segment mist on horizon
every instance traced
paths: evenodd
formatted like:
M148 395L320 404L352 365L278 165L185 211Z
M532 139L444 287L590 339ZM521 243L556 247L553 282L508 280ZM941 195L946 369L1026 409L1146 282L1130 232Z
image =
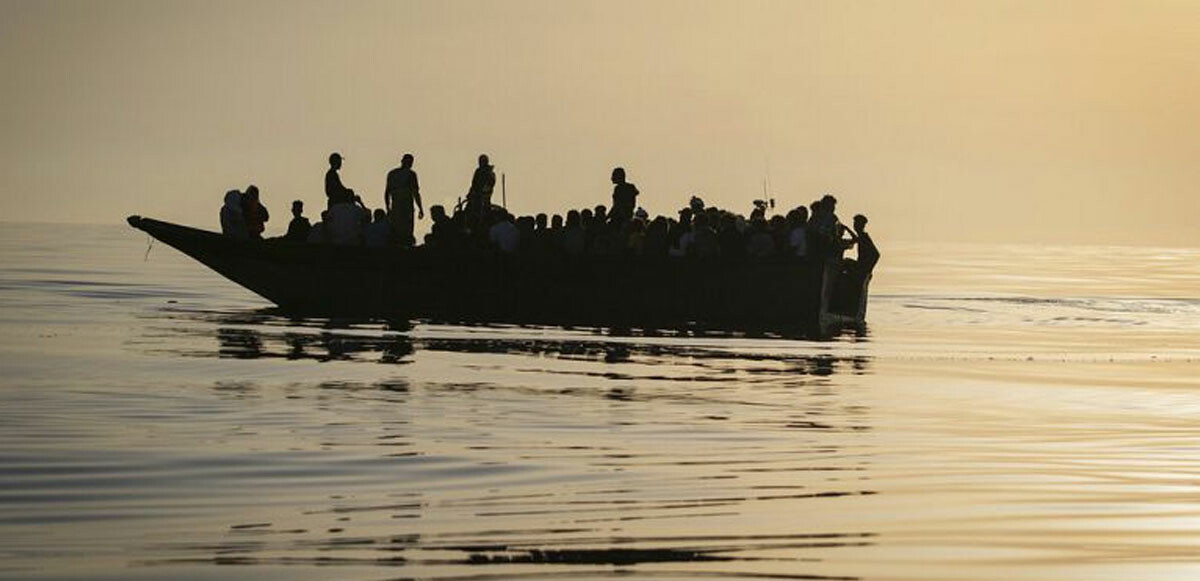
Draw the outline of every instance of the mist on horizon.
M843 218L865 212L878 240L983 241L1199 246L1200 135L1189 121L1200 117L1200 4L1185 2L862 2L361 2L343 6L309 2L4 2L0 3L0 64L5 84L0 152L9 163L0 177L0 208L6 221L113 222L137 214L213 228L224 191L256 183L274 216L267 233L282 232L291 200L303 199L311 216L324 206L322 178L330 151L347 156L342 179L373 207L381 206L384 177L406 151L415 154L426 205L451 203L466 191L477 154L486 152L507 179L508 208L518 215L610 203L610 168L623 165L650 213L672 214L693 195L746 214L767 183L780 211L833 192Z

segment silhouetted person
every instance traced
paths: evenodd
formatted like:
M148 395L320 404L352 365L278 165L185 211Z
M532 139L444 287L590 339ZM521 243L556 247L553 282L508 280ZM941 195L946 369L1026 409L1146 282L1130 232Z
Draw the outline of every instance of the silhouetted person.
M337 245L361 245L363 241L363 208L352 200L334 204L328 211L328 217L325 221L325 233L331 243Z
M871 272L878 262L881 255L869 233L864 230L869 220L864 215L858 214L853 217L854 236L857 244L857 266L864 274Z
M636 199L639 193L637 189L633 184L626 181L626 174L623 168L618 167L613 169L611 176L611 180L614 185L612 197L612 207L609 213L611 219L620 222L624 222L630 219L636 206Z
M647 228L643 244L643 255L648 258L656 260L666 258L669 246L668 235L668 221L664 218L660 216L651 221Z
M808 252L807 236L808 208L804 206L800 206L788 213L788 247L790 247L792 255L802 258L807 256Z
M311 244L325 244L330 242L327 230L329 221L329 210L321 211L321 220L312 225L308 233L307 242Z
M387 176L384 199L388 217L397 243L404 246L415 246L413 208L415 203L419 218L425 218L419 191L418 176L412 168L414 157L406 152L401 161L401 166L390 171Z
M708 213L699 213L695 216L692 233L693 239L689 249L689 255L702 259L711 259L720 255L720 245L715 231L710 225L710 219Z
M478 166L474 172L467 196L467 210L477 215L486 215L490 212L492 195L496 180L494 168L486 154L481 154L478 159Z
M354 193L351 189L345 187L342 183L338 172L341 168L343 159L341 155L335 152L329 155L329 163L330 167L325 176L325 191L328 202L328 208L332 208L336 204L352 201Z
M259 189L254 185L249 185L242 197L242 208L248 236L255 239L261 239L265 228L265 224L269 219L269 213L260 200Z
M306 242L311 225L309 220L303 216L303 202L299 200L295 200L292 205L292 212L293 218L289 223L288 230L284 237L287 240L295 242Z
M721 249L721 255L728 261L735 261L744 258L747 250L747 242L737 225L737 217L728 212L721 215L718 231L718 239Z
M382 209L376 209L374 212L374 220L365 228L364 237L365 246L373 248L378 248L386 246L389 242L392 234L392 227L389 223L387 213Z
M583 221L582 214L576 210L570 210L567 215L564 229L561 236L560 241L561 247L564 253L568 256L574 257L582 255L586 252L587 242L586 231Z
M430 231L425 238L426 245L442 250L454 249L458 247L459 237L454 221L446 214L444 206L440 205L432 205L430 213L432 223Z
M488 238L492 245L503 254L508 255L514 254L519 250L520 234L514 222L513 216L505 211L498 209L494 214L495 221L488 230Z
M230 190L225 194L224 203L220 212L220 221L223 235L237 239L247 239L248 235L243 213L242 194L236 190Z
M775 250L775 245L766 221L761 213L752 218L750 227L749 234L746 238L745 251L746 255L753 259L764 259L773 255Z

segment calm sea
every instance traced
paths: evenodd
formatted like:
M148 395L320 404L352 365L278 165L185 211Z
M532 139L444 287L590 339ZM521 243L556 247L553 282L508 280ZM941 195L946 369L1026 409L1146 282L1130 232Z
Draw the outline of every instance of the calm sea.
M1200 577L1200 250L1098 247L900 245L880 240L884 256L875 280L866 330L822 342L746 337L616 334L594 329L467 327L282 317L255 296L126 226L0 225L0 577L19 579L588 579L621 577L665 579L1180 579Z

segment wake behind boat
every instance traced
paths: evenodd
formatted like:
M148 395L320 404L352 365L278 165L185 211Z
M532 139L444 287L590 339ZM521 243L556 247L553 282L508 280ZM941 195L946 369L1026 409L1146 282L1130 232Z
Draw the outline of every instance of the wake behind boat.
M128 224L204 264L221 275L294 314L424 318L455 321L612 326L646 328L697 325L735 330L804 329L833 324L862 324L865 319L870 271L844 270L839 263L821 260L796 260L782 256L764 260L727 262L680 258L528 256L446 252L423 247L352 247L281 240L238 239L213 232L132 215Z

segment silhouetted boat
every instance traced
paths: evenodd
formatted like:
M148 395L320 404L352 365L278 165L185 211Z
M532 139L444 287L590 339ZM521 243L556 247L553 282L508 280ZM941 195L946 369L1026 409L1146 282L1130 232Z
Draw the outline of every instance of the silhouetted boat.
M793 329L864 322L870 276L838 275L834 267L786 260L759 262L704 262L680 259L642 260L619 257L592 257L540 260L468 254L450 255L427 251L306 244L277 240L236 240L213 232L131 215L128 224L181 251L225 277L267 299L286 312L298 314L428 318L438 320L666 328L688 325L740 330Z

